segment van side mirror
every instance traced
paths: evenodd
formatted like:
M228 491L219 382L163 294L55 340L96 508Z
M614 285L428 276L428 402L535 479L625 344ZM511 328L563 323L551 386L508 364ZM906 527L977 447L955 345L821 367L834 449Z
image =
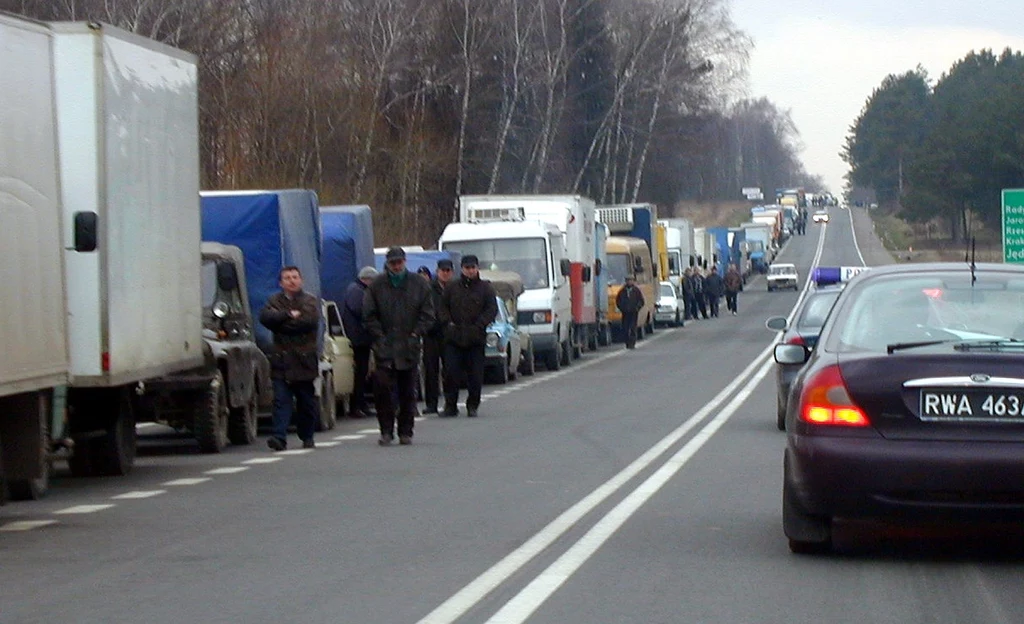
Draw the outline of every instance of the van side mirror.
M74 250L78 252L90 252L95 251L98 245L98 215L94 212L77 212L74 216Z
M225 292L235 291L239 285L237 271L235 265L230 262L223 261L217 263L216 269L218 289Z
M560 272L562 276L568 277L571 272L571 264L569 259L564 258L560 260Z

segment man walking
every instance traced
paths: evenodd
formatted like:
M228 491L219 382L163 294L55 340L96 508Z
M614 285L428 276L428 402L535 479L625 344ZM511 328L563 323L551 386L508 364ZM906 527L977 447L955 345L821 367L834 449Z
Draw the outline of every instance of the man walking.
M359 271L357 280L348 286L345 295L342 310L342 322L353 349L354 367L354 380L352 396L349 402L349 418L363 418L366 414L366 394L369 371L369 363L373 338L364 326L363 317L363 302L367 288L379 274L374 267L366 266Z
M485 363L486 328L497 316L496 292L490 282L480 278L477 256L471 254L461 257L461 278L449 282L443 291L440 317L444 326L446 387L444 417L458 416L457 402L460 385L465 380L467 387L467 417L477 417L480 404Z
M637 328L638 314L645 304L643 294L635 283L635 277L628 274L625 278L625 283L616 296L616 306L622 315L622 325L624 333L625 344L627 349L634 349L637 338Z
M735 265L730 265L728 270L724 279L724 285L727 308L733 315L737 315L738 310L737 305L738 293L742 286L742 279Z
M704 289L711 317L717 318L719 315L719 309L720 299L723 293L724 285L721 277L718 273L717 266L713 266L710 270L709 274L705 279L705 284Z
M442 383L447 391L448 384L447 375L442 376L442 362L444 355L444 332L445 324L441 318L442 302L444 290L451 280L453 272L453 262L449 259L442 259L437 262L435 279L431 282L432 305L435 311L436 322L423 338L423 357L425 388L424 394L425 404L424 414L438 414L439 390Z
M701 318L705 320L709 318L707 310L704 288L705 282L704 278L699 267L695 267L691 276L693 287L695 304L694 305L693 315L696 320L699 311Z
M376 367L374 381L374 394L381 434L378 443L382 446L390 445L394 440L396 417L394 394L398 399L397 428L400 443L406 445L412 442L416 405L416 391L421 350L421 339L433 326L434 316L429 283L417 275L410 274L406 267L406 252L400 247L390 247L386 253L386 271L374 279L367 289L363 307L364 325L372 336Z
M319 419L319 404L315 396L314 381L319 375L319 358L317 347L321 313L319 298L303 291L303 281L299 268L287 265L279 271L279 281L282 291L270 297L260 314L260 322L273 332L273 347L269 356L274 393L273 432L267 443L273 451L284 451L287 447L287 431L293 417L296 401L298 405L297 432L304 448L314 448L314 434L316 423Z

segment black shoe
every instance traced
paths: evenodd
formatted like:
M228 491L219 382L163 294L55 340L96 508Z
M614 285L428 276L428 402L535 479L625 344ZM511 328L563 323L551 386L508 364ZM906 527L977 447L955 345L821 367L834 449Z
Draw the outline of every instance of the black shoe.
M450 405L445 407L444 411L439 415L442 417L456 417L459 415L458 408Z
M399 436L399 443L402 445L408 445L412 444L412 436Z
M357 408L352 410L349 414L349 418L354 419L359 419L364 418L368 415L362 410Z
M435 406L426 406L422 413L425 414L437 414L439 409Z
M476 408L467 408L467 417L470 418L474 418L478 416L478 409Z
M270 437L267 441L267 446L272 450L276 452L286 450L287 444L285 440L275 437Z
M377 442L381 446L386 446L390 445L393 441L393 435L387 434L382 434Z
M315 442L313 438L309 438L309 439L303 441L302 446L303 449L311 449L315 448Z

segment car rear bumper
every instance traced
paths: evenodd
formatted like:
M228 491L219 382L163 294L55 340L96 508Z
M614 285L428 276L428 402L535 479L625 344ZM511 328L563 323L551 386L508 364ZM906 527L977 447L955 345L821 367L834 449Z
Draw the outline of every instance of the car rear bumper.
M655 321L660 322L674 322L678 314L677 310L671 310L667 311L659 311L655 313Z
M819 437L790 435L786 452L789 480L800 506L810 514L863 518L891 516L981 518L1000 520L1024 520L1024 443L921 441L894 441L881 438L843 437Z

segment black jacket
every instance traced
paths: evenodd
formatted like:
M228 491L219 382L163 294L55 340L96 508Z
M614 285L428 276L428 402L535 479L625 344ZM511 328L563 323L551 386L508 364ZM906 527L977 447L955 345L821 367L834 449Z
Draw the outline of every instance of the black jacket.
M445 323L442 317L444 286L435 278L430 282L432 303L435 313L435 323L427 335L433 338L442 338L444 334Z
M619 291L616 297L616 306L622 314L635 314L639 312L645 304L645 300L642 291L635 286L623 286Z
M391 284L389 272L385 271L376 278L367 289L363 305L363 325L374 339L373 346L377 366L392 367L398 370L410 370L419 365L421 350L421 338L435 323L429 283L417 275L407 271L398 286Z
M364 347L372 345L373 339L371 334L366 330L363 320L363 303L367 286L359 280L355 280L346 290L342 310L342 321L346 335L349 339L353 347Z
M464 276L450 281L443 292L440 318L443 324L445 340L459 347L482 346L486 341L486 327L495 320L497 312L496 292L490 282L482 279L470 279Z
M724 283L721 277L716 271L708 275L705 279L704 287L706 296L713 297L721 297L724 292Z
M319 358L317 348L321 314L319 298L301 291L293 298L281 291L271 297L260 313L260 322L273 332L274 347L268 355L271 365L272 378L290 381L313 381L319 376ZM298 318L293 318L291 313L294 309L300 312Z

